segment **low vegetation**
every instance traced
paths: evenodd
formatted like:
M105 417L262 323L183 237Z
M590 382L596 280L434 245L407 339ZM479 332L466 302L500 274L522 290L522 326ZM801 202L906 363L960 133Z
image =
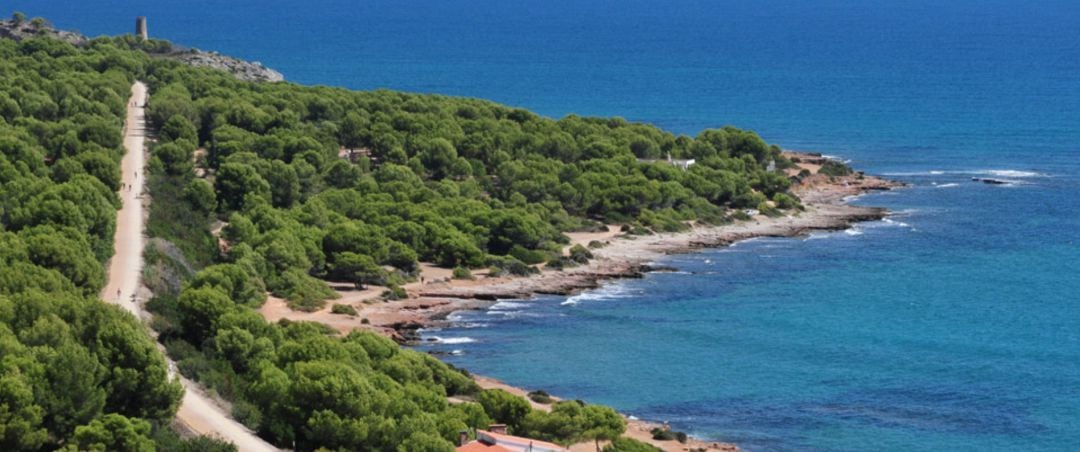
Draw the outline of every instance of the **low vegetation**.
M357 315L357 312L355 308L349 305L338 304L334 304L331 309L332 314L341 314L353 316Z
M544 391L540 390L535 390L537 391L532 391L527 394L527 397L534 402L542 404L549 404L553 403L554 399L550 395Z
M614 440L602 449L603 452L661 452L661 449L651 445L631 438L622 437Z

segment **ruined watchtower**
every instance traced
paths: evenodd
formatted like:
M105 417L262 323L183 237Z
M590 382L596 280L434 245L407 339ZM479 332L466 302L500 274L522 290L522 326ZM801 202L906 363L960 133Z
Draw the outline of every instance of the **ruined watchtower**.
M139 38L143 40L148 40L148 33L146 20L146 16L139 16L136 18L135 29L135 35Z

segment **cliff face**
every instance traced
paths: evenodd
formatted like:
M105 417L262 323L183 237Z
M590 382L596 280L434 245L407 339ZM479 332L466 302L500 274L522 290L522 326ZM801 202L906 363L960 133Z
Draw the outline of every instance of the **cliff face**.
M284 81L284 75L257 62L251 62L213 52L208 52L197 49L182 48L178 46L164 46L158 50L146 52L152 57L177 60L196 67L207 67L228 72L238 79L246 81L263 82L277 82ZM10 19L0 21L0 38L12 39L19 41L37 36L44 36L65 41L77 46L85 45L91 39L77 32L56 29L46 22L41 22L28 20L18 23Z

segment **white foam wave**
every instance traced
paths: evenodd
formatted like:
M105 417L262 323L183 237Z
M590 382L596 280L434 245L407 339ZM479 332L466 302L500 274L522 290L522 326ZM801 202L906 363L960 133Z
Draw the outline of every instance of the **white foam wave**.
M489 309L499 311L512 310L530 307L531 305L530 303L507 301L500 301L490 307Z
M476 342L476 340L471 338L466 337L456 338L444 338L439 335L432 335L428 339L441 344L466 344Z
M463 320L464 320L464 316L462 313L458 312L453 312L446 317L446 321L447 320L451 322L459 322Z
M884 218L882 221L883 224L892 226L903 227L911 227L911 225L907 223L901 221L897 221L889 218Z
M612 284L606 285L598 289L587 291L570 297L559 304L564 305L575 305L584 301L598 301L625 298L636 295L639 291L626 287L624 284Z
M851 236L855 236L862 235L864 232L861 230L855 228L852 228L844 230L844 233Z
M539 313L523 311L500 310L498 311L487 311L487 315L497 316L501 316L505 318L514 318L537 317L543 317L544 315Z
M895 177L905 177L924 176L940 174L943 172L937 171L930 171L928 172L890 172L880 173L884 176Z
M944 184L938 185L935 184L937 188L950 188L959 186L959 184L957 183L948 183Z
M457 327L466 329L479 328L485 328L491 326L491 323L481 322L471 322L467 323L463 323L455 325Z
M822 158L824 158L830 160L837 161L846 164L850 163L852 161L849 159L845 159L839 156L834 155L822 154Z
M1014 170L998 170L992 169L990 170L985 170L974 172L978 174L987 174L1002 177L1025 178L1048 177L1051 175L1032 171Z
M753 237L738 241L733 243L726 248L723 248L724 250L733 248L741 246L741 245L755 242L764 240L764 237ZM709 263L712 261L706 259L705 263Z
M1019 178L1034 178L1051 177L1050 174L1033 171L1009 169L977 169L975 170L952 170L948 171L942 170L917 171L913 172L891 172L881 173L885 176L913 177L924 176L953 175L976 175Z

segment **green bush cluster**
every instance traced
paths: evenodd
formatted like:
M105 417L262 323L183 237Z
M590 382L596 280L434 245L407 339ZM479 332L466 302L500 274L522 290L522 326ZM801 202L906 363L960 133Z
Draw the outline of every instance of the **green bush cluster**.
M395 300L400 300L408 298L408 294L404 288L398 285L390 285L381 295L383 299L392 301Z
M121 50L106 40L95 40L82 49L53 39L35 38L18 42L0 38L0 331L0 450L146 450L154 447L155 430L173 417L183 391L179 383L169 380L166 363L138 321L128 313L97 298L105 282L104 262L111 256L119 200L115 193L120 187L121 129L128 91L135 76L150 63L146 57Z
M569 258L574 261L580 264L588 263L588 261L594 258L593 253L588 249L584 247L579 244L576 244L569 249Z
M167 175L191 179L191 150L200 146L207 149L206 170L213 176L212 195L204 184L184 183L184 198L195 212L213 211L229 223L225 233L234 254L241 253L272 292L308 307L314 298L329 296L312 278L379 285L390 267L407 279L415 277L419 261L470 268L490 266L492 258L513 258L529 266L553 260L568 239L561 233L611 222L636 223L644 230L672 231L685 229L688 221L722 222L729 207L750 207L787 189L790 182L782 174L763 170L766 163L783 157L754 133L729 127L704 131L696 137L677 136L647 125L615 119L569 116L558 121L481 100L382 91L362 92L287 84L254 84L237 81L224 74L154 59L146 76L153 90L148 118L163 131L154 155ZM686 172L656 159L667 155L697 160ZM515 262L501 268L513 274L525 274ZM354 157L339 158L340 151Z
M477 400L489 417L495 421L506 424L511 434L567 445L588 440L611 440L619 437L626 431L626 420L611 408L597 405L587 405L580 401L561 401L553 403L550 411L534 410L526 400L499 389L488 389L479 393Z
M675 440L681 443L686 443L688 439L688 435L684 432L678 431L674 431L669 429L656 427L650 431L653 439L666 441L671 440Z
M661 452L661 449L646 443L627 437L622 437L614 440L602 449L603 452Z
M466 280L471 280L475 279L472 273L468 268L459 266L453 269L452 276L453 279Z
M358 314L356 310L353 306L349 305L339 304L334 304L331 309L332 314L342 314L347 315L354 316Z
M853 169L849 166L843 163L827 158L818 171L818 173L837 177L849 175L853 173Z
M542 390L538 390L534 391L527 393L528 398L534 402L542 404L551 404L554 400L549 394Z

